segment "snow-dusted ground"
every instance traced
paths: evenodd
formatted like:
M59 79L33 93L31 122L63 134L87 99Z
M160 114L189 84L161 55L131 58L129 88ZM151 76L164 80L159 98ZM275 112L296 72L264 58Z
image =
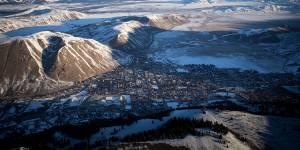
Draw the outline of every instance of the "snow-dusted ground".
M243 56L236 56L232 55L226 56L227 55L221 56L197 56L190 54L187 52L182 51L182 49L169 49L165 52L160 52L154 53L154 59L158 61L164 62L168 62L168 60L174 63L181 64L179 65L194 64L212 64L220 68L240 68L244 70L256 70L263 73L272 72L282 72L282 70L283 64L278 63L276 60L261 60L260 64L255 64L260 60L255 60L255 58L250 59ZM267 64L271 65L266 67L262 66ZM275 65L273 64L276 63Z
M200 150L198 149L205 150L218 149L222 150L222 149L241 150L250 150L251 148L246 144L237 139L232 133L228 133L227 135L223 136L223 141L226 143L224 144L223 144L220 142L221 140L214 137L210 136L204 136L200 137L192 136L191 135L187 136L183 139L164 140L160 141L150 142L153 143L165 143L169 144L173 146L184 146L190 149L191 150Z
M212 112L217 120L225 124L229 128L235 132L245 137L254 145L259 149L263 149L265 144L273 149L297 149L300 145L300 136L299 131L300 119L296 118L283 117L271 116L264 116L251 114L243 112L235 111L222 111L218 112Z

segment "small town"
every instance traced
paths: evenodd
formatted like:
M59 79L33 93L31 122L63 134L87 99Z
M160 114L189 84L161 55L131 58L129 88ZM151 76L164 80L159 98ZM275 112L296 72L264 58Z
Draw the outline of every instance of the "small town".
M280 73L272 74L261 74L255 71L248 70L244 71L235 68L221 69L211 65L188 65L180 66L169 63L170 64L156 62L146 57L134 58L129 65L117 68L110 72L96 76L82 82L75 83L73 87L69 89L65 89L63 93L58 96L46 95L45 98L37 98L18 101L17 105L13 102L1 101L1 105L2 111L0 115L1 121L1 138L10 135L5 131L16 131L27 134L39 132L58 125L71 124L77 125L98 119L112 119L125 118L130 116L141 117L155 114L176 109L197 107L206 108L204 107L222 109L239 107L243 110L258 113L276 113L272 109L279 111L276 107L277 103L284 103L280 100L285 100L285 103L294 105L294 108L289 105L280 111L291 111L290 114L299 115L297 108L299 105L299 92L300 78L293 74ZM268 104L268 110L265 110L264 103Z

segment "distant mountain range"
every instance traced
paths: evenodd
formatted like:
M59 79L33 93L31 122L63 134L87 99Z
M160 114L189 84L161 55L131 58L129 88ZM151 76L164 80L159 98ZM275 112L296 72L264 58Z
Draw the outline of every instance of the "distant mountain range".
M59 9L53 9L48 7L42 6L35 6L31 8L20 12L15 14L5 16L5 17L0 18L0 33L2 32L6 32L14 30L21 28L40 25L45 25L58 22L74 19L79 19L85 17L86 15L82 13L74 11L63 10Z
M59 0L0 0L0 4L25 4L40 3L46 3L58 1Z

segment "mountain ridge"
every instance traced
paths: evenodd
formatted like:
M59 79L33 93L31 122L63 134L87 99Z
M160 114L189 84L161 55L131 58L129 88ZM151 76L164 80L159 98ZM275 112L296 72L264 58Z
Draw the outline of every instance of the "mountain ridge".
M59 86L66 86L70 85L75 81L81 81L95 75L109 71L127 61L128 58L126 54L117 50L114 50L94 40L75 37L64 33L45 31L34 34L34 35L17 39L16 39L0 44L1 62L0 71L1 69L0 84L0 95L5 95L11 90L25 94L28 93L35 93L39 91L51 90ZM51 38L59 38L61 45L54 48L51 44ZM52 59L44 56L46 51L49 53L56 53ZM46 69L44 63L51 63ZM54 43L55 46L58 43Z

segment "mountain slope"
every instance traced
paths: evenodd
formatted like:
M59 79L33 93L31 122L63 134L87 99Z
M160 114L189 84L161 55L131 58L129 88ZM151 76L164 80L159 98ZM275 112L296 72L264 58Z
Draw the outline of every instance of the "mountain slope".
M150 16L138 17L133 16L125 17L121 17L114 19L85 26L81 27L70 32L71 34L75 36L87 38L91 38L103 43L110 45L111 47L127 51L137 50L141 50L149 47L152 42L153 35L158 32L165 30L168 30L176 26L181 25L189 21L182 15L148 15Z
M56 33L45 31L46 32L41 32L25 38L13 40L0 45L0 91L0 95L9 95L11 90L15 93L26 94L44 92L51 90L60 86L66 86L71 84L71 81L81 81L97 74L109 71L117 66L127 58L125 54L116 50L113 50L108 47L93 40L77 38L67 34L60 33Z
M48 7L42 6L34 6L34 7L25 11L21 12L11 15L0 18L0 33L2 32L6 32L14 30L21 28L34 26L41 25L45 25L58 22L75 19L79 19L85 17L85 14L74 11L63 10L57 9L53 9Z

